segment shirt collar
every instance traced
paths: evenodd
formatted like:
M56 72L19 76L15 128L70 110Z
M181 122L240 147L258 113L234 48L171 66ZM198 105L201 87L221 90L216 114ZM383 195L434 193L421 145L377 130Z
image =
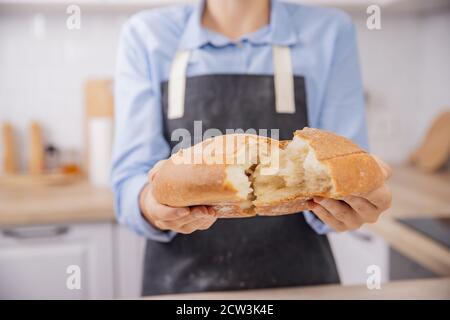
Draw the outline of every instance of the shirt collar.
M233 41L226 37L218 33L208 30L201 25L201 19L205 0L201 0L194 8L188 20L185 30L182 35L179 47L182 50L190 50L198 48L208 44L218 47L226 46L241 41L248 41L254 44L268 44L284 46L292 45L298 42L298 37L294 29L288 12L284 5L276 0L271 0L271 4L270 23L256 31L245 35L237 41Z

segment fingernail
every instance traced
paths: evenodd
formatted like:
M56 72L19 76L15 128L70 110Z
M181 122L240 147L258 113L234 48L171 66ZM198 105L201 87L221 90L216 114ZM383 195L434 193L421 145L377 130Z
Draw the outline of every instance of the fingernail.
M208 206L206 208L209 216L215 217L216 216L216 212L215 211L212 207Z

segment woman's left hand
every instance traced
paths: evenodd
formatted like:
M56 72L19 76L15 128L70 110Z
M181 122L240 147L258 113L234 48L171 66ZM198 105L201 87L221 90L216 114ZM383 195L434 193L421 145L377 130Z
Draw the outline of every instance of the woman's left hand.
M320 219L329 226L339 232L358 229L365 223L372 223L376 222L381 214L391 206L391 202L392 196L389 187L384 183L381 187L367 194L361 195L354 195L348 196L340 200L318 197L313 197L313 208L311 209L316 215ZM375 157L374 157L380 165L386 180L391 176L391 169L387 164Z

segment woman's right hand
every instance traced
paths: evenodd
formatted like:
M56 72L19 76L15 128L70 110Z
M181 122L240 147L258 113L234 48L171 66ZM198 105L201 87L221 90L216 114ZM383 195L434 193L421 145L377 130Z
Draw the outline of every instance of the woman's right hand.
M144 187L139 196L139 201L142 214L155 228L162 230L169 230L184 234L189 234L195 231L208 229L217 220L215 211L211 207L205 206L184 207L180 208L172 207L161 204L154 198L152 191L152 184L154 176L163 161L159 161L148 173L149 183Z

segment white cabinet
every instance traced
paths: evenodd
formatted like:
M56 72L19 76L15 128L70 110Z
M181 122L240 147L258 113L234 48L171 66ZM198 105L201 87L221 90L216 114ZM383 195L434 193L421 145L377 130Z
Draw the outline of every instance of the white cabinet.
M387 282L389 278L389 246L386 241L364 228L354 232L336 233L331 233L328 235L342 283L343 285L361 284L365 284L371 273L368 273L368 266L374 266L378 267L380 272L381 282Z
M115 282L115 298L124 299L132 299L140 297L141 295L143 272L143 266L145 243L145 238L139 236L130 230L123 226L115 225L114 240L115 238L114 247Z
M92 223L84 225L59 225L0 229L0 299L94 299L113 298L114 291L113 262L113 224L96 224ZM67 273L68 267L73 265L78 266L80 271L81 289L69 289L66 284L68 279L72 274Z

